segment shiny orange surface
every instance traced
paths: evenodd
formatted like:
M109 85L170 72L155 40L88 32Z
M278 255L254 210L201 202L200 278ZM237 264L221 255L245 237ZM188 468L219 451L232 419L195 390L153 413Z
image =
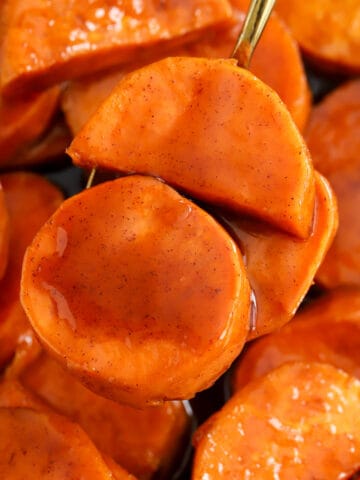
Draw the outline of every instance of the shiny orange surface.
M333 187L338 199L340 224L338 233L328 254L316 277L319 282L326 287L332 288L341 285L355 285L360 286L360 218L357 208L360 204L360 89L360 80L356 80L342 86L331 93L319 104L313 109L305 137L312 155L315 167L327 177Z
M239 251L229 236L210 216L163 183L149 177L130 176L97 186L67 200L36 236L25 257L22 281L22 302L33 326L47 348L56 355L91 388L105 396L135 405L154 403L168 399L189 398L212 383L226 369L241 350L248 331L250 292Z
M314 208L314 179L312 165L307 149L287 110L277 96L265 85L248 72L235 66L232 60L214 60L177 57L166 59L143 68L126 76L72 142L68 152L77 165L89 167L98 166L126 172L145 173L160 177L171 184L185 190L196 198L255 215L299 236L309 236Z
M0 166L11 164L11 160L24 148L30 145L40 137L48 127L57 108L60 90L57 86L40 94L32 95L26 99L13 101L0 99Z
M5 161L3 165L5 167L20 167L24 168L41 164L49 164L58 158L65 155L65 150L71 144L72 137L68 128L63 121L56 121L46 134L30 145L28 145L17 152L15 156Z
M5 275L0 282L0 310L1 314L0 327L0 365L10 357L14 351L18 338L28 327L28 321L20 304L19 297L22 262L25 250L32 240L37 231L61 203L63 197L60 191L41 176L28 173L21 172L0 175L0 182L2 183L5 196L5 200L10 219L10 230L9 259Z
M77 134L91 116L125 74L135 69L167 56L192 56L218 58L229 56L241 27L247 5L246 1L238 0L232 2L236 8L234 12L235 24L204 34L197 42L178 48L171 49L166 52L152 52L141 62L131 63L104 73L100 73L76 80L68 84L62 98L62 106L66 119L74 134ZM300 129L304 128L310 109L310 95L300 56L295 41L277 16L273 14L256 49L250 68L252 72L277 92L288 108L295 122Z
M131 60L146 47L153 46L166 42L180 43L197 36L207 27L219 25L230 18L231 10L228 0L169 0L165 2L157 0L142 2L134 0L37 0L11 0L6 6L4 13L4 33L3 60L1 72L1 84L6 94L17 95L21 92L34 90L111 66Z
M297 0L276 0L276 10L288 25L304 52L310 57L317 67L334 70L342 73L347 72L360 73L360 30L359 26L360 10L360 4L358 0L344 0L340 1L328 0L315 0L311 1Z
M360 289L339 289L328 293L320 299L313 302L298 314L294 318L289 324L265 337L254 342L240 359L234 371L233 380L233 388L236 390L245 386L248 382L265 374L271 370L287 362L296 361L312 361L328 363L360 379Z
M0 280L4 276L8 262L9 252L10 223L8 208L6 202L5 195L1 183L0 184Z
M249 334L249 339L271 332L290 321L311 285L316 272L330 246L336 232L338 222L335 196L326 180L320 175L316 173L316 206L312 232L309 238L304 241L295 238L276 230L267 227L259 222L229 215L221 216L225 222L244 255L247 275L254 294L254 305L251 328Z
M185 434L188 428L189 420L181 402L169 402L157 407L151 407L141 410L122 405L111 401L92 393L45 353L41 353L36 359L31 362L18 374L22 385L35 394L58 412L68 417L79 424L89 436L100 451L111 457L117 462L140 479L150 479L158 470L165 471L169 468L183 441L186 441ZM2 396L0 386L0 405Z
M0 463L0 477L9 480L22 480L29 478L29 471L32 478L46 480L78 480L82 478L88 478L94 480L112 480L113 476L99 453L80 427L55 414L37 412L26 408L0 408ZM124 480L129 478L124 474Z
M248 384L245 388L234 395L217 414L213 415L199 430L195 439L196 450L192 480L238 479L253 478L265 480L324 479L335 479L348 478L360 468L360 382L330 365L311 363L295 363L282 366L265 376Z

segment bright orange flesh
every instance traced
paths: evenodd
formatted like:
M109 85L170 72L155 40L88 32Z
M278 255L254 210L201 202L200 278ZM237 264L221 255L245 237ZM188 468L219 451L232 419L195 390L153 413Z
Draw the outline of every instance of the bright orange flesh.
M282 366L265 376L248 384L244 389L236 393L219 412L211 417L200 429L195 439L196 449L192 480L206 479L211 480L228 478L235 479L256 478L264 480L323 479L333 479L348 478L360 468L360 382L344 372L326 364L313 364L294 363Z
M327 294L322 298L314 302L304 310L296 315L292 322L279 330L253 343L242 357L234 371L233 387L236 391L252 380L266 374L271 370L287 362L298 361L312 361L328 363L360 379L360 289L339 289Z
M55 87L39 94L34 94L23 100L19 99L11 100L0 99L0 166L4 166L11 165L11 161L15 157L25 148L29 146L41 136L45 132L49 125L57 107L60 93L59 87Z
M75 0L54 0L47 2L40 0L13 0L6 5L4 13L4 38L1 82L4 92L8 95L17 95L21 92L34 90L103 69L110 66L132 60L147 47L173 43L177 44L199 36L204 29L222 24L231 17L231 9L227 0L169 0L162 2L155 0L140 2L133 0L109 0L105 1Z
M257 216L299 236L307 237L310 231L314 207L314 179L311 161L306 147L283 103L270 89L250 73L235 66L233 61L175 57L160 61L130 74L125 77L73 141L68 151L76 164L87 167L103 167L126 172L146 173L159 177L200 199Z
M67 200L36 236L25 257L22 281L22 303L35 329L47 348L72 370L88 387L107 397L135 405L154 403L168 399L190 398L198 391L212 384L228 367L241 350L249 328L250 291L240 253L230 237L210 216L163 183L149 177L131 176L102 184Z
M94 480L110 480L114 478L100 454L79 426L70 422L64 418L54 414L36 411L24 408L0 408L0 477L9 480L23 480L30 477L43 480L77 480L81 478L88 478ZM128 478L125 474L124 480Z
M71 144L72 137L68 128L63 121L58 121L53 125L45 135L30 145L28 145L21 150L12 158L5 161L2 165L10 168L15 167L19 167L32 166L49 162L51 162L60 157L65 155L66 148Z
M1 314L0 327L0 365L11 357L15 349L18 338L29 326L27 318L21 306L19 297L22 262L26 248L31 242L37 231L61 203L63 197L60 191L41 176L28 173L19 172L19 173L4 174L0 175L0 182L2 183L5 196L5 200L10 219L10 239L9 260L5 274L0 284L0 310Z
M360 106L360 80L356 80L339 88L326 97L320 104L314 107L306 133L306 137L316 168L327 177L333 187L338 199L340 227L332 246L316 277L319 282L326 287L331 288L341 285L355 285L360 286L360 217L357 206L360 205Z
M5 195L1 183L0 184L0 280L4 276L8 262L9 254L10 226L10 222L8 208L6 202Z
M347 72L360 73L360 30L359 26L360 10L360 4L358 0L346 0L339 2L332 0L316 0L312 1L292 0L276 0L276 10L288 25L303 50L314 62L316 66L337 71L342 74Z
M68 84L62 97L62 107L66 115L66 119L74 134L77 134L91 116L125 74L167 56L190 56L216 58L227 58L232 50L244 19L244 12L247 7L247 2L242 0L233 1L235 24L203 35L201 39L194 43L162 53L158 51L148 53L148 57L141 62L131 63L106 73L100 73L76 80ZM286 105L298 127L303 130L310 111L310 95L301 59L295 41L277 16L273 14L263 33L252 60L250 70L257 76L277 92Z
M189 420L181 402L167 402L162 405L141 410L119 404L111 401L92 393L45 353L41 353L36 359L32 361L19 372L19 379L24 386L57 411L79 424L89 436L101 452L109 456L140 479L149 479L160 470L164 471L169 468L185 438Z
M330 246L336 232L338 223L336 201L332 191L327 182L321 175L316 174L316 207L312 232L309 238L304 241L267 227L259 222L229 215L222 217L244 254L247 274L249 281L254 293L255 307L253 311L251 328L249 334L249 340L270 332L290 321L310 287L316 272Z

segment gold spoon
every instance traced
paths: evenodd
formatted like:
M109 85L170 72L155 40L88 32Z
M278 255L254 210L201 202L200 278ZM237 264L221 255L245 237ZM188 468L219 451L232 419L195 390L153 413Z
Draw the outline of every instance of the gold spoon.
M240 67L248 68L252 57L263 30L267 23L273 8L276 0L252 0L248 11L241 31L239 35L233 51L231 57L236 59Z
M239 67L248 68L253 54L264 28L266 25L276 0L252 0L246 16L244 24L236 42L231 58L235 58L237 60ZM86 190L91 187L96 173L96 166L90 172L86 186Z

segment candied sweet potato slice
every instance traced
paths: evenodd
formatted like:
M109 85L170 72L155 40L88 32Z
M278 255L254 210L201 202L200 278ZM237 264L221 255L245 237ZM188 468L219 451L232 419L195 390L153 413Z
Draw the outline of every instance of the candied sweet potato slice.
M10 222L8 209L6 204L5 195L1 183L0 184L0 280L4 276L6 269L8 261L9 252L10 230Z
M338 219L335 197L327 181L316 172L316 205L312 232L309 238L305 240L298 239L276 230L267 227L263 224L256 221L229 215L222 217L244 254L247 274L249 281L254 293L254 303L249 338L251 339L270 332L290 321L307 292L313 282L314 277L330 246L337 229Z
M2 378L0 382L0 408L6 407L9 408L30 408L35 410L52 412L51 411L45 402L44 402L30 391L23 386L20 382L15 379Z
M326 97L321 103L314 107L306 133L306 139L314 161L316 168L328 178L337 196L339 208L339 229L333 244L320 269L316 278L325 287L331 288L341 285L355 285L360 286L360 218L357 207L360 203L360 101L360 80L355 80L338 88Z
M242 387L252 380L266 374L271 370L285 363L295 361L314 362L325 362L342 369L351 375L360 379L360 289L338 289L313 302L302 311L295 316L293 321L279 330L254 342L240 359L234 371L233 380L233 388L236 390Z
M69 125L73 133L77 134L119 81L129 72L167 56L190 56L215 58L228 57L234 45L245 16L243 12L247 6L247 1L237 0L234 12L236 23L204 34L200 40L182 47L177 47L163 53L157 51L149 53L148 58L107 71L69 82L62 96L62 107ZM266 27L253 56L250 68L252 72L277 92L286 105L298 127L302 130L310 112L310 96L302 63L296 42L277 16L273 14Z
M227 478L238 479L252 478L265 480L279 478L284 479L333 479L348 478L360 468L360 381L330 365L314 363L310 364L295 363L282 366L265 376L248 384L245 388L236 393L218 413L214 415L200 428L195 440L196 450L192 480L205 479L211 480Z
M30 145L28 145L19 151L10 159L4 160L1 166L10 168L15 167L19 167L32 166L51 162L65 156L66 148L70 145L72 138L70 131L64 121L58 120L43 136Z
M40 0L10 0L4 12L4 37L1 82L5 94L12 95L41 88L131 60L146 47L162 44L180 43L199 36L204 29L221 24L231 18L231 8L227 0L169 0L165 2L158 0L140 2L133 0L110 0L106 1L76 0L58 0L47 3Z
M89 167L103 167L126 172L145 173L160 177L169 183L184 190L199 199L255 215L299 236L306 237L310 231L314 205L314 180L312 164L306 147L286 108L274 92L250 73L237 67L233 60L213 60L196 58L174 57L160 61L129 74L122 80L73 141L68 151L77 165Z
M60 89L57 86L40 93L31 95L24 99L6 100L8 99L0 99L0 166L9 165L11 161L21 150L30 145L41 137L47 129L56 110L60 93Z
M337 3L332 0L316 0L312 1L292 0L277 0L276 7L278 13L288 25L304 52L315 62L316 66L338 71L342 73L347 72L360 73L360 38L359 31L360 5L358 0L345 0Z
M9 480L22 480L29 477L29 471L32 478L59 480L76 480L82 478L90 478L94 480L113 480L113 476L100 454L80 427L61 416L47 412L41 412L25 408L0 408L0 477ZM124 479L128 480L128 475L124 474Z
M185 438L189 425L189 418L181 402L167 402L162 405L140 410L111 401L97 395L90 391L64 369L46 353L42 352L36 358L22 359L23 368L11 366L7 372L7 377L17 377L21 383L31 393L35 394L58 412L70 418L81 426L101 452L112 458L139 479L150 479L160 470L164 472L169 469ZM2 391L0 383L0 405L2 405ZM20 363L17 357L15 363Z
M25 257L22 281L22 303L35 330L45 346L90 388L104 396L134 405L145 405L169 399L189 398L215 381L228 367L241 350L248 332L250 292L240 252L228 234L206 213L163 183L150 177L128 176L87 190L67 200L37 234Z
M56 209L60 204L63 198L60 190L41 176L29 173L20 172L0 175L0 182L2 183L10 219L10 240L9 259L5 275L0 282L0 365L11 357L14 352L18 338L29 326L27 318L21 306L19 295L22 263L26 248L31 242L37 231Z

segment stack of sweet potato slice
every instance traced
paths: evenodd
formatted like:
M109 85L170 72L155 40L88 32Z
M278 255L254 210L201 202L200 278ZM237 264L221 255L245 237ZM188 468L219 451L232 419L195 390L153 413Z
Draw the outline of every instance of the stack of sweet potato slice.
M193 479L238 478L349 478L360 469L358 354L358 246L356 200L359 191L357 166L358 80L347 83L311 111L310 94L297 44L321 68L358 72L356 31L343 36L345 20L360 13L356 2L345 0L342 10L325 18L338 24L310 49L315 21L329 2L316 0L312 10L296 1L278 3L256 51L249 72L228 59L248 9L248 0L126 1L6 0L0 8L0 167L4 170L50 162L67 152L75 166L104 173L109 179L64 201L61 192L41 176L23 172L0 174L0 283L0 478L25 479L30 469L37 478L169 479L190 441L191 422L187 400L215 383L240 355L233 377L234 396L194 435ZM324 288L351 284L354 289L335 291L295 314L315 279Z

